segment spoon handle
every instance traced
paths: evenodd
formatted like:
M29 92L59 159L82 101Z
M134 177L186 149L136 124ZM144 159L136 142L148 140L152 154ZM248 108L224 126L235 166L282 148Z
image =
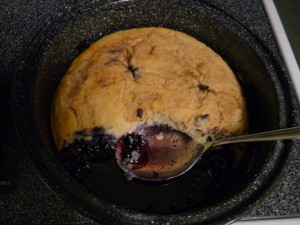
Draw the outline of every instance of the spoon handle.
M241 136L232 137L228 138L220 139L213 142L211 147L215 147L221 145L236 143L249 142L270 141L276 140L295 139L299 139L300 137L300 125L296 127L288 128L266 132Z

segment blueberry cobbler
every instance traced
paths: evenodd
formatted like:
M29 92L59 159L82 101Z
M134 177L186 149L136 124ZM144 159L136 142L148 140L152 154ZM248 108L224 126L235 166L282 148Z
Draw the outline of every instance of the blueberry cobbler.
M244 133L247 128L247 116L245 100L240 86L233 72L220 56L203 43L184 33L164 28L148 27L119 31L106 36L95 42L75 59L60 82L54 96L52 108L51 120L54 139L59 151L68 155L67 165L73 175L78 177L83 176L81 171L87 168L93 163L100 162L117 154L117 160L121 160L132 169L144 167L151 162L151 157L148 153L153 141L164 141L167 136L174 148L179 147L176 143L178 139L184 140L191 138L206 142L208 135L239 135ZM160 149L164 157L169 157Z

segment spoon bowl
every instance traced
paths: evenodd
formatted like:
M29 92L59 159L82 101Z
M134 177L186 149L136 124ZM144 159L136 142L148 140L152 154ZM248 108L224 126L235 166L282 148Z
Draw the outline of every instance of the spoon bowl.
M128 180L135 178L143 180L154 181L159 181L173 179L189 171L199 160L205 152L214 148L215 147L229 144L249 142L272 141L290 139L296 139L300 138L300 126L295 127L254 134L215 139L211 136L204 141L200 142L177 130L163 126L158 127L148 127L137 131L135 137L130 137L127 143L117 144L116 153L116 157L118 165L125 173ZM142 149L140 143L135 142L137 136L142 140Z

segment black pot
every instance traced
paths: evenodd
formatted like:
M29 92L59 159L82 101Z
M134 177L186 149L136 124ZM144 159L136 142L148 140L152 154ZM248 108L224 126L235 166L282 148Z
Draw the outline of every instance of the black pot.
M267 48L248 30L238 21L207 3L192 1L187 2L151 0L147 1L123 1L107 4L101 2L63 16L59 20L40 31L28 50L27 67L23 73L15 75L13 93L13 114L16 131L22 145L32 156L41 172L43 179L48 182L55 192L84 214L105 224L215 224L232 222L259 205L270 194L282 176L282 170L289 162L290 151L293 146L293 141L260 143L247 145L247 150L238 166L233 166L234 151L231 149L206 155L201 163L185 175L172 181L153 184L145 182L134 181L130 184L123 181L120 171L111 159L105 162L102 166L104 172L99 175L98 182L93 178L84 180L88 183L81 183L69 175L60 159L52 137L50 123L50 111L53 94L60 79L76 56L96 40L114 31L138 27L160 26L182 31L205 43L223 57L236 74L245 92L250 118L250 133L289 127L295 124L298 107L292 99L294 94L284 73Z

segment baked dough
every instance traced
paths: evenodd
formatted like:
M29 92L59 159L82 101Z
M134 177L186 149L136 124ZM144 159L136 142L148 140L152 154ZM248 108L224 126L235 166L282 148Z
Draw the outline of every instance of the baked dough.
M194 138L199 138L207 133L218 133L235 135L242 134L247 128L247 116L245 100L240 86L233 72L220 56L203 43L184 33L164 28L149 27L119 31L106 36L95 42L75 59L61 81L54 96L51 116L51 120L54 139L59 150L74 140L74 134L79 131L88 130L97 127L103 128L106 133L118 138L123 135L131 132L141 125L165 124L184 132Z

